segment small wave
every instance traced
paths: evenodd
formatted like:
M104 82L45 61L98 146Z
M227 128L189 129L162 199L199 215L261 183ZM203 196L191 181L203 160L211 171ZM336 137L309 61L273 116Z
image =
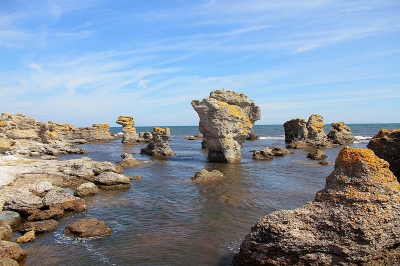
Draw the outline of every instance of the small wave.
M356 140L355 143L368 143L372 138L373 137L361 136L355 136Z
M263 137L259 137L259 139L264 140L284 140L284 136L267 136Z

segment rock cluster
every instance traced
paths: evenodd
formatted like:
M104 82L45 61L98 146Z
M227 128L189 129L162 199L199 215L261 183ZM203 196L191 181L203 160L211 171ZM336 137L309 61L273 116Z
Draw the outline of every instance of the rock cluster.
M273 212L262 218L257 224L252 227L251 232L241 244L240 251L234 259L234 265L364 265L399 265L400 259L400 185L391 171L387 162L377 157L371 150L345 147L340 151L336 160L334 170L327 178L325 188L317 193L314 201L296 209Z
M278 148L274 147L272 148L266 147L260 150L254 150L252 159L255 160L270 160L274 158L274 156L283 157L289 154L290 154L294 153L290 151L290 150L282 148Z
M241 147L251 133L254 122L261 118L261 109L251 100L244 94L237 93L232 91L217 90L210 93L209 97L205 98L201 101L193 100L191 104L194 109L198 114L200 119L199 126L199 131L203 134L208 150L208 160L211 162L225 162L232 163L241 161Z
M152 135L152 139L151 141L146 148L142 148L141 150L141 154L144 154L152 156L171 156L175 154L171 149L169 145L168 141L170 137L170 130L168 127L164 129L159 127L154 127L153 130Z
M382 129L371 139L367 145L368 148L374 151L375 154L381 158L389 162L390 166L390 169L394 174L400 181L400 129L390 130Z
M349 144L355 141L355 139L348 126L342 122L334 123L331 124L333 129L326 135L323 129L325 125L323 121L323 117L319 114L312 114L309 118L307 122L301 118L292 119L284 123L285 141L289 148L328 148L332 147L332 144Z

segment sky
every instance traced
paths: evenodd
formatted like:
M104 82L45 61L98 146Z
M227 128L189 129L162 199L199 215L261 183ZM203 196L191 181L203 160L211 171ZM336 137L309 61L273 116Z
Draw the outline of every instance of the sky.
M0 0L0 113L21 114L33 117L38 121L67 123L78 126L89 126L95 123L108 123L112 126L118 126L115 122L120 115L133 116L137 126L153 126L198 125L199 119L190 102L207 98L212 90L224 89L246 94L262 110L261 118L255 125L281 124L293 118L307 118L314 113L322 114L325 123L343 121L347 123L400 123L400 0L295 0L160 0L156 1L120 0L70 0L66 1L48 0Z

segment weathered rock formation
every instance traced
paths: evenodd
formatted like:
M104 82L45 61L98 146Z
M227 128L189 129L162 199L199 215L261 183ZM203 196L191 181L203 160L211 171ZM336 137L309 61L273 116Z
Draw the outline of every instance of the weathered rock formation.
M334 144L344 145L353 143L356 139L352 133L349 126L348 126L343 122L337 122L335 123L331 123L331 125L333 129L329 132L327 136L330 141Z
M251 132L254 122L261 118L261 109L251 100L244 94L237 93L232 91L217 90L210 93L210 96L201 101L193 100L191 104L194 109L198 114L200 119L199 128L205 139L209 150L208 159L211 162L225 162L232 163L241 161L241 147Z
M83 238L86 237L92 237L108 235L111 233L112 229L106 226L104 222L99 220L95 218L90 218L92 219L81 219L71 224L68 224L65 229L64 232L65 235Z
M266 147L260 150L253 150L253 155L252 159L255 160L270 160L274 158L274 156L283 157L289 154L290 154L294 153L287 149L273 147L273 148Z
M287 143L297 142L302 141L306 141L308 135L307 124L305 120L300 118L295 118L297 119L292 119L284 123L285 141Z
M12 261L21 261L27 256L27 252L24 250L17 244L13 242L8 241L0 240L0 262L4 265L18 265L18 263L16 264Z
M313 160L323 160L327 158L327 156L325 152L319 149L316 150L307 154L307 158L309 158Z
M198 182L202 182L216 180L217 180L222 178L226 176L221 172L217 170L209 171L205 169L201 169L203 170L198 171L194 176L190 178L193 181Z
M132 157L132 154L125 153L121 155L121 156L123 160L121 162L117 162L119 163L117 164L123 168L130 168L141 165L144 163Z
M102 172L102 173L96 176L95 177L93 182L100 188L104 190L127 189L131 188L130 187L130 178L127 176L123 174L119 174L114 172Z
M28 222L23 225L18 231L23 234L27 233L28 232L33 231L36 233L45 233L50 232L56 230L59 225L59 224L56 220L50 219L48 220L38 221L32 222Z
M83 197L92 196L97 194L100 192L98 188L94 183L88 182L80 185L74 192L74 196L81 197L81 198Z
M122 143L134 143L138 141L139 137L134 126L135 124L134 120L132 116L119 116L116 122L118 124L122 125L123 127L122 132L123 130L124 135L123 136Z
M314 201L296 209L273 212L265 216L254 226L241 245L239 254L234 258L234 265L400 265L400 184L389 168L389 164L375 155L371 150L345 147L340 151L336 160L334 170L327 178L325 188L317 193Z
M382 129L371 139L367 145L369 149L373 150L376 155L390 163L390 169L398 179L400 182L400 129L390 130Z
M141 154L146 154L152 156L171 156L175 154L171 149L169 145L168 141L170 137L170 130L168 127L164 129L159 127L155 127L153 128L152 137L153 135L152 140L146 148L141 149Z

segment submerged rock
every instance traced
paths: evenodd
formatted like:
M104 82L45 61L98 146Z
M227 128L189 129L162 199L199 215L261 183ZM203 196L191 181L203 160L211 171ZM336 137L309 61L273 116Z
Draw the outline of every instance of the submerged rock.
M309 158L313 160L323 160L327 158L327 156L325 152L319 149L316 150L312 152L308 153L307 158Z
M190 178L193 181L197 182L201 182L215 180L225 177L225 175L221 172L217 170L209 171L205 169L201 169L203 170L198 171L194 176Z
M282 148L278 148L274 147L272 148L266 147L261 150L254 150L253 153L253 160L269 160L274 159L272 158L276 156L280 157L283 157L289 154L294 154L290 150Z
M314 201L296 209L273 212L260 219L258 223L252 227L251 232L242 243L240 249L234 260L234 265L360 265L364 264L373 265L398 265L400 261L400 185L391 171L387 162L377 157L371 150L345 147L340 151L335 163L334 171L327 178L325 188L317 193Z
M92 219L81 219L72 224L68 224L64 231L65 235L83 238L86 237L92 237L108 235L111 233L112 229L106 226L104 222L99 220L95 218L90 218Z
M141 149L141 154L144 154L152 156L171 156L175 154L171 149L168 143L168 141L170 137L170 130L168 127L164 129L159 127L155 127L153 128L152 137L153 135L152 140L148 145L146 148Z
M200 119L199 126L199 131L203 134L208 150L209 148L208 159L211 162L225 162L232 163L241 161L241 147L251 132L254 122L261 118L261 109L251 100L244 94L237 93L232 91L217 90L210 93L210 96L201 101L193 100L191 104L194 109L198 114Z
M382 129L371 139L367 145L368 148L374 151L375 154L381 158L389 162L390 166L390 169L398 179L400 182L400 129L396 129L392 130Z
M333 129L329 132L327 136L330 141L334 144L344 145L353 143L356 139L350 130L350 127L348 126L343 122L337 122L335 123L331 123L331 125Z

